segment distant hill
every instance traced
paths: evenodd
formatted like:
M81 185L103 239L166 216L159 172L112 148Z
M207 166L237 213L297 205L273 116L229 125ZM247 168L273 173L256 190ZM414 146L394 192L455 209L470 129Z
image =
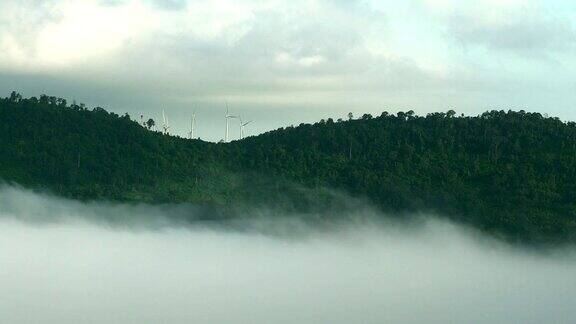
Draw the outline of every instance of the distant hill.
M25 99L15 93L0 100L0 179L30 188L49 190L57 194L78 199L106 199L137 202L187 202L210 206L257 205L304 213L319 208L332 208L335 214L347 202L334 191L354 197L366 198L383 211L401 216L416 212L433 212L513 241L540 243L575 242L576 235L576 124L545 117L538 113L491 111L475 117L456 116L454 111L417 116L411 111L392 115L385 112L376 118L366 114L360 118L343 121L323 120L317 123L285 128L230 143L212 143L169 136L148 129L131 120L128 115L120 116L100 108L88 109L82 105L68 105L65 99L45 96Z

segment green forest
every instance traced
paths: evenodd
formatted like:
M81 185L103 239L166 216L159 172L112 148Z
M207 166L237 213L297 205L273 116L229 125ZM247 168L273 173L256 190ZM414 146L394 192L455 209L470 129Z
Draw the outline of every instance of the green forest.
M510 241L551 244L576 241L576 123L527 112L494 110L475 116L459 116L453 111L418 116L412 111L353 118L352 114L345 120L322 120L316 123L284 128L229 143L214 143L169 136L144 127L127 115L118 115L99 107L89 109L84 105L70 104L64 99L48 96L25 98L14 92L9 97L0 99L0 178L3 182L81 200L108 200L126 202L169 203L188 203L225 209L259 206L312 215L318 210L331 210L322 217L337 217L349 201L356 199L368 201L384 213L400 218L417 213L433 213L473 227Z

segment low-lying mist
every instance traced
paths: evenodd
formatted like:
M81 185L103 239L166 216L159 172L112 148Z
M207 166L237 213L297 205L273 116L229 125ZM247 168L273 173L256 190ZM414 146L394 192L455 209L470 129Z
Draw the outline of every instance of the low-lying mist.
M349 219L363 220L319 228L289 217L266 219L266 211L259 211L256 218L245 217L241 226L229 226L203 222L181 221L197 211L194 207L131 205L74 202L10 187L1 187L0 192L0 323L567 323L576 320L576 254L569 249L541 253L508 246L469 230L429 217L424 222L411 225L369 220L375 212L369 208L351 211Z

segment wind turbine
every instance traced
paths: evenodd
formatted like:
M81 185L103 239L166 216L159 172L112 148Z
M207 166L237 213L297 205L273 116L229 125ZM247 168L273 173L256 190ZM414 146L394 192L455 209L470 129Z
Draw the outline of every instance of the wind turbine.
M190 122L190 128L189 137L190 139L194 139L195 133L195 122L196 112L195 110L192 114L192 116Z
M237 116L231 115L230 115L227 101L226 103L226 116L225 114L226 124L225 137L224 142L228 142L229 140L229 119L234 118L238 118Z
M243 122L242 118L240 115L238 118L240 122L240 139L243 139L244 137L244 127L253 122L253 120L247 121L248 122Z
M165 112L164 108L162 111L163 123L164 134L168 134L169 129L169 125L168 120L165 113Z

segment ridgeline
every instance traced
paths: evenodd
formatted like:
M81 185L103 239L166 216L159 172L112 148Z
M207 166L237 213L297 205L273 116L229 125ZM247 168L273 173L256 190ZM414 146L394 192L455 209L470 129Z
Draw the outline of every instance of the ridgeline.
M431 212L474 227L511 241L542 244L573 243L576 239L576 124L545 117L538 113L491 111L475 117L456 116L454 111L417 116L411 111L392 115L385 112L376 118L369 115L344 121L323 120L317 123L285 128L230 143L212 143L169 136L148 129L131 120L128 115L120 116L100 108L88 109L83 105L68 105L65 99L44 96L25 99L15 93L0 100L0 179L7 183L15 183L27 188L48 190L58 195L83 200L108 200L157 203L191 203L208 206L255 205L305 213L314 209L330 207L337 211L344 202L334 191L354 197L365 198L383 211L400 217L416 212Z

